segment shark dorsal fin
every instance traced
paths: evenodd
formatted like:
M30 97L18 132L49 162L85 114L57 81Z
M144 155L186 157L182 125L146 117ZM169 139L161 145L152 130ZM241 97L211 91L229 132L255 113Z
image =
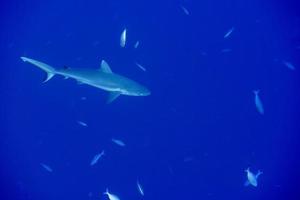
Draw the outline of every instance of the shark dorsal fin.
M100 70L103 72L108 73L113 73L110 67L106 61L104 60L101 61L101 66Z

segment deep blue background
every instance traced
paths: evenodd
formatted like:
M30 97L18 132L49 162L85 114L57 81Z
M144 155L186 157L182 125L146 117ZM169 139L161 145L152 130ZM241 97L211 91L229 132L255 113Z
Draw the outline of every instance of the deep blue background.
M297 3L289 2L250 0L245 1L231 0L173 1L137 1L131 0L67 1L16 0L2 3L0 18L1 65L0 104L1 108L0 173L1 199L45 199L106 199L102 194L107 187L123 200L142 199L135 186L138 178L145 191L145 199L245 199L299 199L300 140L299 133L299 120L300 22ZM45 84L41 83L46 74L32 65L21 62L20 55L43 61L57 68L64 66L98 68L102 59L107 60L113 71L133 79L149 87L153 94L147 97L132 97L122 96L110 105L105 104L107 92L83 85L77 85L75 81L57 76ZM260 169L265 173L259 178L258 188L244 187L245 171L248 166L255 172ZM260 115L255 108L253 90L260 89L260 96L265 108L265 115ZM104 149L106 156L94 167L89 166L92 157ZM127 47L123 49L119 46L120 32L127 27ZM110 141L112 137L121 139L127 144L124 148L117 146ZM296 70L292 71L282 64L283 59L295 64ZM53 168L53 173L48 173L39 164L44 162ZM224 39L224 34L232 27L236 27L230 38ZM145 73L135 66L136 61L148 68ZM184 5L191 13L187 17L179 6ZM88 127L77 125L78 120L86 122ZM137 40L141 42L137 50L132 47ZM222 53L225 48L231 48L232 52ZM84 102L81 97L88 98Z

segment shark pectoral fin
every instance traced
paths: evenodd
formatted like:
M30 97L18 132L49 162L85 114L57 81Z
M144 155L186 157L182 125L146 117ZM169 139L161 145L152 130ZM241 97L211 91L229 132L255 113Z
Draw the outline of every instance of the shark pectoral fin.
M119 97L121 93L119 92L111 92L110 91L109 96L107 100L107 104L108 104L114 101L115 99Z
M103 72L108 73L113 73L110 67L106 61L104 60L101 61L101 66L100 70Z
M50 80L55 74L50 72L47 72L47 76L43 82L44 83Z

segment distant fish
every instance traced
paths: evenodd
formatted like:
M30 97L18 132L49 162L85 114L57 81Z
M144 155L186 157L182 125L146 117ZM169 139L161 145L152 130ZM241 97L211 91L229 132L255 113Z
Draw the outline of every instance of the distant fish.
M223 53L227 53L232 51L232 49L228 48L224 49L222 49L221 52Z
M40 163L40 164L45 170L49 172L53 172L52 168L47 165L43 163Z
M117 139L112 138L112 140L111 138L112 142L120 146L124 147L125 145L126 144L122 141Z
M87 127L88 126L87 123L86 123L82 121L77 121L78 124L82 126Z
M256 107L258 112L263 115L264 113L264 108L261 100L258 94L259 94L259 90L255 90L253 91L254 95L254 99Z
M106 192L102 193L106 195L107 195L109 200L120 200L120 198L114 194L113 194L108 191L108 187L106 190Z
M249 168L244 171L247 173L247 180L244 185L247 186L251 185L255 187L257 187L258 183L257 180L260 175L264 173L260 171L258 171L256 175L251 172Z
M227 38L231 35L235 28L233 26L232 28L228 30L224 36L224 38Z
M190 157L192 156L188 157L185 157L183 161L185 162L189 162L194 160L194 157Z
M182 6L180 6L182 10L186 15L190 15L190 13L185 7L181 5Z
M126 44L126 34L127 30L125 29L124 29L121 35L120 40L120 46L124 48Z
M87 100L87 98L86 97L82 97L79 99L83 100Z
M137 188L139 192L142 196L144 196L144 192L143 188L139 182L138 180L137 183Z
M282 62L285 66L291 70L295 70L295 66L291 63L287 61L285 61L283 60Z
M135 49L138 48L139 44L139 40L138 42L137 40L134 46Z
M100 153L95 155L90 163L90 166L92 166L96 164L102 156L106 155L105 154L104 150Z
M146 71L146 68L141 65L140 64L136 62L135 64L143 71Z

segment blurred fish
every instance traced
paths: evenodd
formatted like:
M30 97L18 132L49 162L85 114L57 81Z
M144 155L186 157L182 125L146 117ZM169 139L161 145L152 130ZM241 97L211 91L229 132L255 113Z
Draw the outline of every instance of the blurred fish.
M139 44L139 40L138 42L137 40L134 46L135 49L138 48Z
M258 177L262 174L264 173L260 171L258 171L256 175L251 172L249 168L244 171L247 173L247 180L244 185L246 186L251 185L255 187L257 187L258 183L257 182Z
M101 157L105 155L104 149L101 153L95 155L90 163L90 166L92 166L96 164Z
M180 6L183 11L186 15L190 15L190 13L185 7L181 5L182 6Z
M52 168L47 165L43 163L40 163L40 164L45 170L49 172L53 172Z
M232 28L228 30L224 36L224 38L227 38L231 35L235 28L233 26Z
M222 49L221 52L223 53L227 53L232 51L232 49L226 48L227 49Z
M106 195L107 195L109 200L120 200L120 198L114 194L113 194L108 191L108 187L106 190L106 192L102 193Z
M146 68L141 65L140 64L136 62L135 64L143 71L146 71Z
M254 98L255 104L257 109L259 113L263 115L264 113L264 108L261 100L258 94L259 94L259 90L254 90L253 92L255 97Z
M295 70L295 66L291 63L287 61L285 61L283 60L282 62L285 66L291 70Z
M112 142L120 146L124 147L125 145L126 144L122 141L117 139L112 138L112 140L111 138Z
M87 123L86 123L82 121L77 121L78 124L82 126L87 127L88 126Z
M126 44L126 29L124 29L121 35L120 40L120 46L124 48Z
M139 192L142 196L144 196L144 192L143 188L137 179L137 188Z

